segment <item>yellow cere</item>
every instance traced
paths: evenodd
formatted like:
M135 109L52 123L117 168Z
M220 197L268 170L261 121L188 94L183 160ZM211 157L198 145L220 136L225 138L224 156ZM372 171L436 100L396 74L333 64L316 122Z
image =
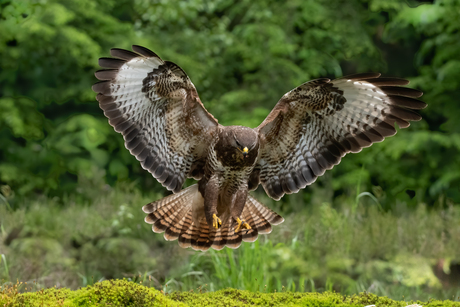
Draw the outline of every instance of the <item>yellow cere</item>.
M248 148L246 147L244 147L243 152L246 153L248 152Z

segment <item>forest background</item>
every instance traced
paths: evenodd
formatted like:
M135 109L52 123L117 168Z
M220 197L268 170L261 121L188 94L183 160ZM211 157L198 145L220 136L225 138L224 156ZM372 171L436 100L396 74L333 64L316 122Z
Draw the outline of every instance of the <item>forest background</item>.
M460 228L460 110L460 2L455 0L429 2L388 0L307 1L301 0L275 1L264 0L168 1L128 0L0 0L0 282L36 280L37 287L59 285L74 288L108 278L126 278L153 281L151 286L172 290L188 290L199 287L214 290L229 286L253 290L337 291L353 293L365 290L398 298L403 295L419 298L459 296ZM145 46L182 67L195 85L206 108L224 125L258 126L283 94L302 83L318 77L336 78L348 74L372 71L411 80L410 86L422 90L428 107L421 111L423 118L398 134L357 154L347 155L340 164L299 193L285 196L280 202L271 201L260 188L254 195L286 218L286 222L254 244L244 244L239 250L201 253L180 249L175 242L165 242L161 235L151 233L140 209L145 204L169 193L124 149L123 138L113 131L98 106L91 88L99 57L109 56L109 49L115 47L130 49L132 43Z

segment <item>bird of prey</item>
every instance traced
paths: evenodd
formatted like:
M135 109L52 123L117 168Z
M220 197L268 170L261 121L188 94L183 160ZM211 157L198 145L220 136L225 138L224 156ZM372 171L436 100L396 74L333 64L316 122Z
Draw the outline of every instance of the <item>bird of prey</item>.
M163 60L149 49L134 45L130 51L115 48L110 50L112 58L100 58L99 63L104 69L94 73L100 81L93 86L101 108L115 130L123 135L126 147L155 178L173 194L144 206L143 211L147 214L145 221L151 224L154 232L163 232L166 240L178 240L180 247L191 247L196 250L221 249L226 246L236 248L244 241L255 242L259 233L269 233L273 225L281 223L284 219L248 194L261 184L270 198L278 200L286 193L295 193L313 182L327 170L338 164L343 156L350 152L355 153L396 133L395 123L404 128L409 127L409 121L421 120L421 116L412 110L425 108L426 104L416 99L422 95L420 91L403 87L409 81L396 78L381 78L379 73L357 74L333 80L322 78L304 83L282 96L265 120L256 128L221 125L204 107L193 84L185 72L176 64ZM199 182L182 190L185 178L195 178Z

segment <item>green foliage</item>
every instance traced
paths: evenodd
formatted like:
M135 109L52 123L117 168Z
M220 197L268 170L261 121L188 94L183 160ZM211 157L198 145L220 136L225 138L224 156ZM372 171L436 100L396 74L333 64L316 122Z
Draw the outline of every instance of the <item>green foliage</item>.
M97 58L107 55L110 47L128 48L132 44L144 45L154 50L164 58L176 62L186 70L195 84L206 107L225 125L238 124L254 127L260 123L283 94L299 84L317 77L336 77L354 72L381 71L388 75L410 77L414 86L425 91L429 108L422 112L425 121L399 132L397 136L375 145L359 154L346 157L342 163L320 179L299 198L309 202L322 196L327 201L353 196L359 183L374 195L384 208L390 208L395 199L409 201L405 191L413 190L416 196L412 203L423 202L431 204L446 196L456 201L460 200L460 157L460 131L456 119L460 114L454 102L458 94L459 40L457 3L453 0L441 0L432 5L420 5L416 2L365 0L341 1L291 1L277 2L266 0L233 2L226 0L208 2L200 0L187 1L179 4L167 1L127 0L90 1L86 0L14 1L1 1L0 24L0 141L0 183L11 188L10 203L14 204L14 196L29 196L35 193L60 196L80 190L82 184L104 187L136 178L145 190L164 191L161 187L124 148L122 138L111 129L98 107L90 88L95 79L92 75L97 68ZM284 203L292 202L286 197Z
M460 126L456 120L460 115L460 110L454 102L460 93L460 78L459 71L460 55L458 51L460 47L460 25L454 21L460 18L457 1L453 0L438 1L432 6L423 5L413 9L405 8L399 11L393 20L389 22L386 33L387 40L393 44L399 44L404 41L409 33L417 37L423 37L415 59L415 63L419 73L417 77L412 78L413 86L418 87L425 92L425 101L434 103L423 113L427 127L422 131L414 132L411 137L406 139L406 150L402 149L395 155L397 159L409 153L416 154L418 160L426 159L422 167L417 169L413 167L410 172L413 178L417 178L414 186L424 187L430 196L445 194L454 199L460 199L460 178L458 170L460 166ZM399 138L395 142L402 142ZM402 143L400 148L404 148Z
M84 103L95 99L90 88L98 58L102 51L114 45L124 36L134 35L133 27L116 19L118 1L106 1L98 3L91 1L59 1L39 2L30 0L19 3L7 1L0 4L3 8L0 17L0 51L2 55L0 62L0 138L2 145L0 152L0 181L9 185L18 195L26 195L32 192L52 193L57 191L72 192L81 181L105 181L107 170L112 178L127 179L126 159L134 161L127 152L109 162L109 155L123 146L121 141L102 117L95 103Z

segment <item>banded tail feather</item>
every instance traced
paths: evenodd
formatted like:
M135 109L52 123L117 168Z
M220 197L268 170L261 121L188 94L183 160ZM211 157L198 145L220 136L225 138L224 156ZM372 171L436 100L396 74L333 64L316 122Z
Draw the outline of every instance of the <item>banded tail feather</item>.
M195 250L199 250L204 251L210 248L221 250L226 246L234 249L239 247L242 241L249 242L253 242L258 238L258 234L266 234L270 233L272 229L272 225L277 225L285 221L282 217L259 202L251 196L249 194L241 216L252 228L248 230L241 230L235 234L235 230L237 224L228 212L219 212L223 223L219 229L215 229L207 224L204 212L204 201L198 189L198 185L195 184L175 194L170 195L157 201L148 204L143 207L143 210L147 215L144 221L152 225L152 230L157 233L164 233L164 238L169 241L178 240L180 246L184 248L191 247Z

